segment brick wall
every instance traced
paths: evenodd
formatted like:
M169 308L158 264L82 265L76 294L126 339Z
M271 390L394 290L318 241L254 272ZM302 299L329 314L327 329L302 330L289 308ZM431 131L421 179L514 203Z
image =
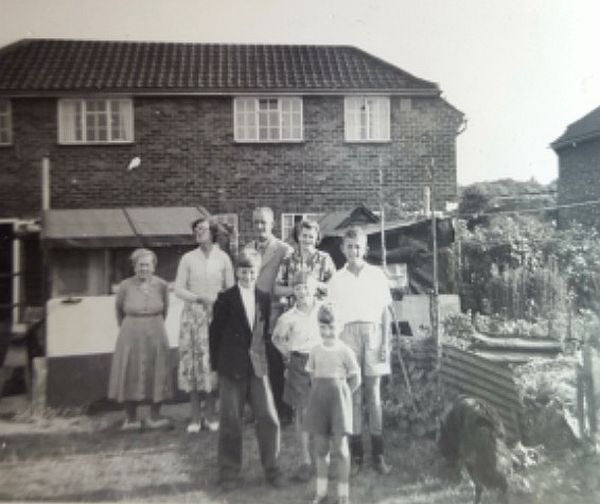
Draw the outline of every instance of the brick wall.
M600 200L600 139L576 144L574 147L567 147L558 151L559 161L558 204L562 205L587 201ZM600 228L600 204L594 205L585 205L569 208L559 209L559 227L566 228L570 225L572 221L577 221L583 224Z
M129 145L75 146L57 145L56 100L24 98L13 100L14 146L0 148L0 217L36 216L40 207L40 169L42 156L49 155L51 160L51 205L55 208L92 208L99 207L203 205L212 212L234 212L239 213L242 239L247 239L252 209L259 204L272 206L278 217L281 212L321 212L349 208L361 203L374 208L378 203L378 166L383 168L386 197L398 197L404 202L421 201L431 156L436 158L437 205L456 198L456 132L462 119L461 115L443 100L436 98L391 98L391 142L383 144L349 144L343 142L343 97L304 97L304 142L279 144L236 144L233 140L233 105L230 97L135 97L135 142ZM125 169L133 156L141 156L141 166L131 172Z

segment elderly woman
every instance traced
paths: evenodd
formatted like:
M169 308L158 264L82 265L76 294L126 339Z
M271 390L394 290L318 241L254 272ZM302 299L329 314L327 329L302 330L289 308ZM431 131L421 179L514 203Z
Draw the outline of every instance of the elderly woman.
M188 433L198 433L201 429L214 431L218 429L218 423L215 419L215 395L217 384L216 374L211 371L209 356L208 327L212 316L213 305L220 292L234 285L233 267L230 258L215 242L218 228L210 224L208 216L204 215L191 224L198 247L182 256L180 261L175 282L175 294L185 302L182 312L179 345L178 388L190 394L191 412L191 421L187 428ZM201 395L205 395L205 409L202 408Z
M108 397L125 405L126 418L121 430L136 431L142 429L142 422L137 417L137 407L140 402L151 402L150 416L145 422L150 429L166 428L171 425L169 419L159 417L161 403L173 396L173 388L169 355L169 345L164 321L168 311L168 286L164 280L154 275L157 259L153 251L141 248L132 252L131 259L135 275L122 281L118 288L116 296L116 314L120 330L112 360L109 383Z
M284 258L279 268L274 289L274 294L285 299L287 306L293 305L293 287L291 281L295 274L302 271L312 274L316 280L317 298L322 299L327 295L327 284L336 270L335 266L329 254L316 248L320 240L320 231L319 224L313 221L303 220L294 229L293 237L297 245L293 253Z

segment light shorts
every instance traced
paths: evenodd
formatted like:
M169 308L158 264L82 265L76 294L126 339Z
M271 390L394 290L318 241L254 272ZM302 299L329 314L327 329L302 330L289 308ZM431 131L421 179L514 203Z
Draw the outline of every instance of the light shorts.
M391 370L390 365L390 349L388 344L388 352L385 361L380 360L380 348L382 340L382 331L381 324L368 322L353 322L345 324L341 335L341 340L345 343L354 351L364 376L381 376L390 374Z

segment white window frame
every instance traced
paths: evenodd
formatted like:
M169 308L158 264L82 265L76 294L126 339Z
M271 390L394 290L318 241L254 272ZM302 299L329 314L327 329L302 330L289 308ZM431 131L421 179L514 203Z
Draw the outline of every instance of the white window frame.
M241 143L262 143L303 142L303 101L301 97L255 96L257 97L234 97L234 141Z
M4 146L7 145L12 145L13 136L12 105L10 99L0 99L0 145Z
M134 129L133 100L129 98L95 98L58 99L58 140L59 144L128 144L134 142ZM98 127L93 130L94 134L99 136L101 130L105 130L106 137L101 139L89 137L88 125L93 120ZM120 135L114 135L114 114L118 114ZM104 110L91 110L94 102L104 103ZM99 126L99 122L104 119L103 125ZM118 111L111 110L116 106Z
M390 142L390 98L387 96L346 96L344 102L344 133L346 142ZM376 120L380 122L375 124Z
M303 220L313 221L317 222L326 214L313 212L311 213L281 213L281 240L288 242L293 242L293 230L295 225L299 222Z

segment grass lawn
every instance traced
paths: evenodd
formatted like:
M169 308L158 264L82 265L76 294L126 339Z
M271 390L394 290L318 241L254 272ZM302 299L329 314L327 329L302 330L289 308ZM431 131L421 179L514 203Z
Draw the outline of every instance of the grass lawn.
M291 504L308 502L313 492L314 483L304 484L289 483L284 489L276 490L265 485L252 424L247 426L244 437L243 487L228 493L221 493L216 484L217 473L216 456L217 434L204 432L197 435L185 434L187 405L166 406L164 413L175 420L175 430L164 432L123 433L118 430L121 418L120 412L102 412L91 417L57 418L21 424L14 420L0 422L0 500L65 501L95 502L106 501ZM455 504L472 502L472 490L467 480L451 485L444 477L444 466L432 440L413 440L393 432L386 432L387 457L393 466L392 474L385 477L378 475L367 465L361 474L351 481L351 500L355 503L408 503ZM559 459L550 457L526 473L530 491L514 493L512 503L600 503L600 460L597 456L584 458L563 454ZM282 431L281 465L287 475L294 470L298 462L293 428L288 427ZM496 495L485 493L483 502L496 502Z

